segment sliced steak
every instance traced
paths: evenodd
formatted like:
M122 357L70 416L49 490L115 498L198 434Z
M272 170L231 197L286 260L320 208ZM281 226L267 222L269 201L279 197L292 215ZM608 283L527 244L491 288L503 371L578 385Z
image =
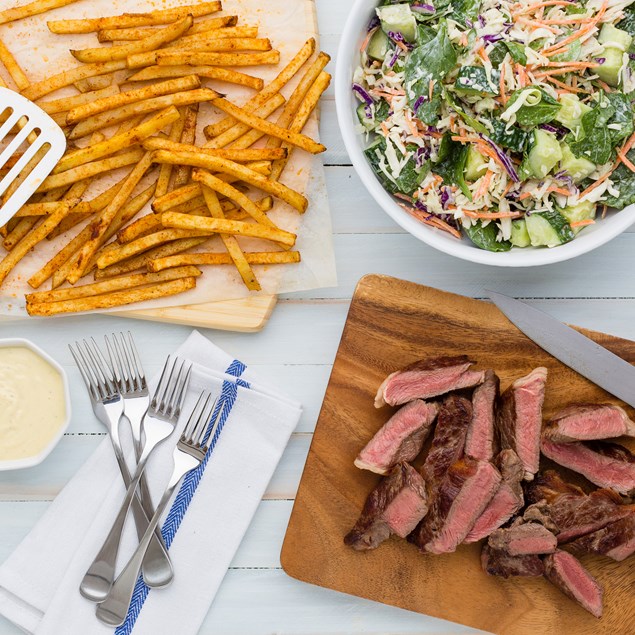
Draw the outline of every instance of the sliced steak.
M427 403L421 400L416 400L399 409L379 430L363 449L355 460L355 464L358 468L372 471L381 474L386 474L399 462L409 462L415 459L429 435L432 428L432 424L438 413L438 406L433 403Z
M470 543L476 542L488 536L495 530L503 525L522 508L524 501L523 491L521 485L524 474L524 468L519 458L513 450L508 449L500 452L496 459L495 464L502 476L502 480L498 490L467 536L465 542Z
M572 404L560 411L552 418L543 434L551 441L561 443L566 442L608 439L623 436L635 437L635 424L621 407L611 404Z
M375 407L379 408L386 404L394 406L403 404L416 399L426 399L445 394L451 391L474 386L484 382L484 372L468 370L473 363L465 356L441 357L418 361L402 369L391 374L383 381L378 390L375 400Z
M527 480L532 480L539 467L540 452L539 448L542 423L542 413L547 375L547 368L540 367L535 369L527 376L518 379L501 395L500 406L497 413L497 424L501 437L501 445L503 449L511 448L518 454L524 466L525 472L523 477Z
M552 470L542 475L538 475L537 479L526 488L526 498L532 504L524 511L524 520L542 522L548 528L556 533L559 544L567 543L581 536L592 533L633 513L634 506L625 504L615 491L604 489L597 490L588 495L577 486L566 483Z
M414 541L420 549L436 554L453 552L465 538L499 487L501 476L494 466L488 462L465 457L451 466L428 513L414 535Z
M582 536L569 544L577 551L596 554L606 556L616 561L620 562L635 553L635 511L624 518L612 523L593 533Z
M564 551L559 551L544 557L545 577L566 595L577 602L585 609L598 618L602 616L602 601L603 591L599 584L574 556Z
M534 522L521 522L515 523L510 527L494 531L488 539L488 543L491 548L504 551L513 556L540 554L549 554L555 552L558 543L555 535L540 523Z
M537 555L512 556L505 552L493 549L487 544L485 544L481 553L481 564L483 569L487 574L504 578L515 577L535 577L543 575L545 570L544 564L541 558Z
M467 430L472 416L472 406L469 400L456 395L449 395L443 402L438 415L436 427L430 449L421 471L430 493L438 488L438 484L442 481L451 465L455 463L463 454Z
M465 448L466 455L481 460L492 460L495 453L495 404L499 396L499 389L500 381L493 370L486 370L484 382L474 390L472 398L473 415L467 433Z
M382 479L377 487L369 494L359 519L353 528L344 539L345 544L357 550L367 550L375 548L393 533L405 538L416 526L425 515L428 508L424 482L418 471L406 463L401 463L394 467L390 475Z
M541 442L541 447L543 454L557 463L583 475L590 481L600 487L610 488L625 495L630 495L635 492L635 456L623 446L614 443L597 441L566 443L555 443L544 437Z

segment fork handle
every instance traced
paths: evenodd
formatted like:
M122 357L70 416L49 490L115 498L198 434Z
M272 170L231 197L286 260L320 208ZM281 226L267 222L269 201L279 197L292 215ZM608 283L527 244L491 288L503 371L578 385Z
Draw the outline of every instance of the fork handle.
M108 625L116 627L124 623L126 618L145 555L160 519L167 506L176 487L185 474L190 471L191 467L181 469L176 465L168 485L141 541L131 559L113 584L105 600L96 607L96 615L100 621Z

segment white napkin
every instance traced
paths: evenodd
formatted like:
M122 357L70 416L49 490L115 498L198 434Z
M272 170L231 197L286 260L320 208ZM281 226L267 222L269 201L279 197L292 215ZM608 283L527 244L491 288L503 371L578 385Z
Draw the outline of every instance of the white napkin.
M179 487L163 524L163 534L176 571L174 581L167 589L150 589L139 583L125 624L114 631L118 635L156 635L167 633L194 635L200 627L302 412L299 404L262 385L245 365L226 354L196 331L176 353L195 363L184 410L175 434L158 448L146 468L153 499L157 502L173 468L171 458L176 439L201 390L210 388L224 403L222 431L207 463L189 474ZM124 495L124 487L107 438L57 497L40 521L0 568L0 612L26 632L41 635L112 635L113 629L100 623L95 616L95 605L81 597L77 587L109 529ZM133 523L128 521L122 545L119 569L137 545Z

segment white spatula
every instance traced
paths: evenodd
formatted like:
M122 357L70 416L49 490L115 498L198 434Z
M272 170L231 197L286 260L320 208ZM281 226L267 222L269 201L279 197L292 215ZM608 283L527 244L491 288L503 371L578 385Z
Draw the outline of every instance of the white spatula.
M14 129L19 131L6 145L0 153L0 171L25 142L30 144L6 175L0 178L0 226L4 225L14 216L33 194L51 172L66 151L66 139L64 133L51 117L32 102L9 89L0 86L0 143L2 143ZM27 176L9 196L5 196L8 190L35 156L43 148L42 155Z

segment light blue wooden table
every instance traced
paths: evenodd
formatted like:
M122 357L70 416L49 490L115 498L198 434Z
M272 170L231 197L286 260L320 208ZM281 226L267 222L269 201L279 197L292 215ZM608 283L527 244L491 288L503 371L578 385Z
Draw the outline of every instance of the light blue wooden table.
M417 633L452 634L476 632L453 624L306 585L287 577L280 567L279 552L355 284L362 275L371 272L387 274L477 298L488 288L526 299L560 319L628 338L635 338L635 234L628 232L592 253L569 262L536 269L514 270L468 264L435 251L402 231L374 203L355 174L339 136L331 88L322 109L322 140L330 147L324 158L333 217L339 287L282 297L266 330L255 335L205 331L207 337L304 403L305 412L263 500L259 510L200 632L205 635L255 635L276 634L301 635L367 633ZM150 376L159 370L166 356L188 336L189 328L96 316L67 318L35 323L17 323L0 327L0 336L29 337L65 366L71 379L74 414L68 433L45 463L31 470L0 473L0 561L4 560L31 528L55 496L99 443L105 432L94 419L85 391L66 346L70 340L122 329L131 329L143 353ZM317 0L322 48L335 57L338 41L352 0ZM0 635L17 635L20 631L0 617Z

